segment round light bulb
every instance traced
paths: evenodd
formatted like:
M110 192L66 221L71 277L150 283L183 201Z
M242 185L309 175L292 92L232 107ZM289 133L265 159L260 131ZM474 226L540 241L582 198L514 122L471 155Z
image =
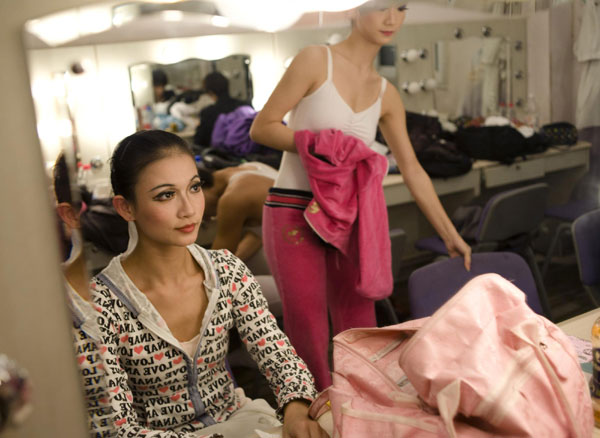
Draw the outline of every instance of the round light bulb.
M410 82L408 85L407 92L410 94L416 94L420 92L421 91L421 87L419 83L417 82Z
M426 80L425 79L424 86L425 90L429 91L434 90L437 86L437 82L434 78L430 78Z
M419 51L415 49L411 49L406 52L406 60L409 62L413 62L419 58Z

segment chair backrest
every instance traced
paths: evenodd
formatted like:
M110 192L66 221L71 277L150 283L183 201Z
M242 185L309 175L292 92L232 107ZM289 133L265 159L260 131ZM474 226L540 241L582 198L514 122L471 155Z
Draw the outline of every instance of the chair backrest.
M600 285L600 209L596 209L581 216L572 223L572 232L580 278L583 284L587 286L593 286Z
M406 242L406 234L403 229L399 228L394 228L389 231L391 243L391 250L392 254L391 258L392 262L392 273L394 282L401 280L399 276L402 263L402 258Z
M518 235L530 233L537 228L544 217L548 187L544 182L502 192L492 197L486 204L482 213L476 236L476 242L502 241Z
M506 252L472 253L471 271L465 271L463 258L458 257L435 262L417 269L410 275L408 283L408 292L411 318L419 318L431 315L459 290L464 285L473 278L484 273L496 273L511 281L526 294L528 304L536 313L544 315L543 310L533 276L529 267L525 260L517 254Z

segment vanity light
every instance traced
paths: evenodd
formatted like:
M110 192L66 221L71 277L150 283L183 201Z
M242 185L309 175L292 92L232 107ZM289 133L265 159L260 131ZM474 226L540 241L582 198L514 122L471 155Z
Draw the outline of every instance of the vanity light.
M411 49L409 50L405 50L400 53L400 57L403 61L408 62L413 62L419 58L424 59L426 58L428 53L426 49Z
M422 91L422 89L420 83L414 81L412 82L404 82L401 86L401 88L408 94L412 94L410 95L416 94Z
M419 83L422 90L425 91L431 91L437 88L437 81L433 78L429 78L425 80L423 80Z

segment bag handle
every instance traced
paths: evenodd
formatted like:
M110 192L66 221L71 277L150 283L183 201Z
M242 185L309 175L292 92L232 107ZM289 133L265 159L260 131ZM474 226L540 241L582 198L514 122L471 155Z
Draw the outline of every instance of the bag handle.
M558 377L542 349L543 343L539 338L539 334L538 327L535 320L529 320L528 322L519 326L512 330L513 333L528 344L534 349L536 355L548 377L554 390L557 393L559 401L567 414L568 420L577 437L584 437L579 424L576 420L573 411L560 383Z
M457 414L460 400L460 380L456 379L439 391L436 397L438 410L442 419L449 437L452 438L457 438L457 434L454 425L454 419Z

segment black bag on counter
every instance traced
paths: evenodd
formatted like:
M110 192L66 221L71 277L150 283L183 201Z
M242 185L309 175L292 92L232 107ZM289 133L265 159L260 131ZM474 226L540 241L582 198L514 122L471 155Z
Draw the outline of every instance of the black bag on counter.
M410 112L406 112L406 120L409 137L414 148L418 160L428 175L432 177L449 177L461 175L470 171L472 167L472 161L470 157L456 148L454 144L450 141L445 140L441 125L437 118Z
M548 145L542 136L537 134L527 138L522 135L519 131L511 126L500 126L469 127L458 130L456 136L456 143L458 148L472 158L485 160L498 161L504 164L512 164L517 157L524 157L529 154L538 153L545 151Z
M541 127L539 132L549 146L566 145L573 145L577 143L578 139L578 132L576 127L570 123L566 122L558 122L556 123L547 124Z

